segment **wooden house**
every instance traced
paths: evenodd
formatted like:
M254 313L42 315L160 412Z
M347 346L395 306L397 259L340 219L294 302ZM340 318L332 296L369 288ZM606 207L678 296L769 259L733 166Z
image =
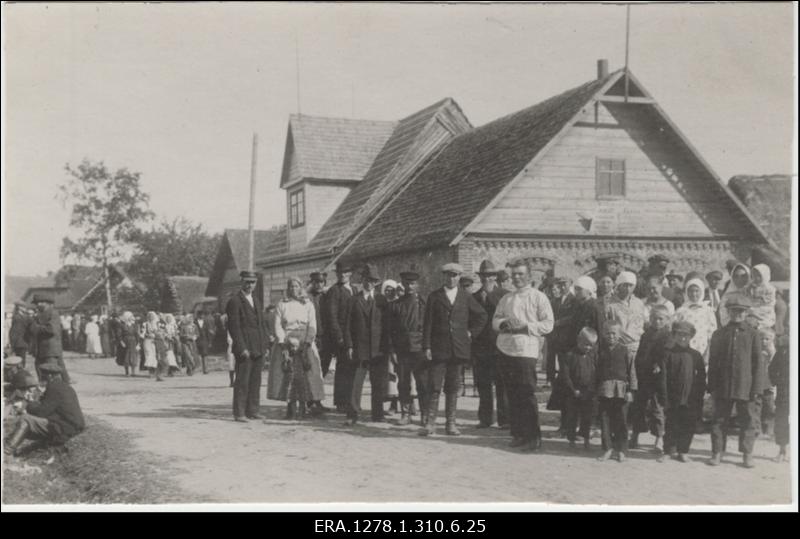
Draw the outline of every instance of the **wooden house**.
M755 246L773 243L633 74L622 69L609 74L600 62L597 78L525 109L473 129L454 101L448 99L397 123L362 180L357 183L313 237L306 233L306 247L271 252L258 262L266 287L284 286L285 275L331 268L337 260L376 263L383 277L395 277L407 267L421 272L424 291L440 285L439 268L444 262L458 261L472 274L485 258L502 267L512 258L526 257L541 274L549 270L571 278L594 272L603 257L617 256L629 270L638 271L654 253L665 254L677 272L722 268L729 257L748 261ZM297 154L285 158L285 166L305 156Z

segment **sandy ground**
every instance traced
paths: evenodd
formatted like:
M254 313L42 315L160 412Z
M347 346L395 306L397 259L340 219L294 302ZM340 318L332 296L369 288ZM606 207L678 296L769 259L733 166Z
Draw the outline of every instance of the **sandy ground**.
M756 442L756 469L743 469L739 454L728 454L720 467L712 468L702 462L711 454L708 434L696 436L692 450L693 463L670 461L658 464L647 450L632 451L627 462L597 462L599 440L594 438L592 451L570 450L565 440L554 437L556 413L543 411L544 452L526 455L508 447L508 432L494 428L482 430L475 429L478 399L470 396L459 398L461 437L418 438L417 427L367 423L346 428L342 414L330 413L325 420L283 421L285 403L262 400L262 412L266 419L245 424L233 422L227 371L175 377L159 383L144 377L126 378L111 359L90 359L66 358L84 411L132 434L137 449L163 457L164 469L185 492L220 502L531 502L620 504L786 504L791 502L790 465L770 462L777 448L769 439ZM331 406L331 387L328 383L326 405ZM369 408L369 394L366 390L363 407ZM644 435L642 441L649 444L653 438Z

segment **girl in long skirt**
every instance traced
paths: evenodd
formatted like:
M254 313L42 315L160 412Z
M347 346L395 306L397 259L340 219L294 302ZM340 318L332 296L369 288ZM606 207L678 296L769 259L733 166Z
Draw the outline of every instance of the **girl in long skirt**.
M139 335L134 317L130 311L125 311L120 318L120 322L117 345L117 357L116 361L119 366L123 366L125 370L125 376L135 376L139 355L138 347Z
M93 359L102 355L103 351L100 339L100 328L98 324L98 315L92 315L89 322L86 325L84 330L86 337L86 351L89 357Z
M176 356L176 341L179 345L178 332L178 327L174 315L168 312L165 316L165 337L166 351L167 375L171 377L176 372L180 372L180 368Z
M142 327L142 333L144 357L144 368L150 372L150 377L154 376L155 370L158 366L158 360L155 341L157 333L159 329L159 322L157 314L153 311L149 311L146 316L146 320Z

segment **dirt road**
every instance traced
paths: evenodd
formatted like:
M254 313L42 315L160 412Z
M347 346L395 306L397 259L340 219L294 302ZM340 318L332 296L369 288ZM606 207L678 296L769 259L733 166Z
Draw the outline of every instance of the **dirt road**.
M68 367L78 381L76 388L85 412L133 435L137 449L157 454L165 462L164 470L187 492L222 503L239 502L533 502L623 504L790 504L790 466L769 461L777 449L771 441L759 440L756 446L756 469L742 469L739 455L728 454L723 465L712 469L701 462L709 456L710 442L708 434L696 437L691 455L697 460L687 464L670 461L658 464L646 450L632 451L627 462L596 462L600 440L594 439L592 452L570 451L564 439L546 438L542 454L524 454L508 447L508 432L497 429L476 430L477 397L459 398L461 437L438 436L426 439L416 436L417 427L367 423L356 427L345 427L343 415L332 413L326 419L283 421L284 403L262 400L263 422L235 423L231 415L231 395L226 371L176 377L159 384L145 377L125 378L111 359L95 360L67 358ZM546 437L555 431L553 412L543 412ZM369 406L369 391L365 391L364 408ZM326 405L331 406L329 384ZM647 435L642 440L649 444L653 440Z

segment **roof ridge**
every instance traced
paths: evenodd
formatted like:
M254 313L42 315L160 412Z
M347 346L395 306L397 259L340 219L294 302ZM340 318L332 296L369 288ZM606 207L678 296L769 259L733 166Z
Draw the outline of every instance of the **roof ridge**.
M384 120L361 118L352 118L332 116L313 115L292 113L290 116L290 122L294 120L310 119L332 121L339 121L357 123L393 124L397 123L399 120Z

